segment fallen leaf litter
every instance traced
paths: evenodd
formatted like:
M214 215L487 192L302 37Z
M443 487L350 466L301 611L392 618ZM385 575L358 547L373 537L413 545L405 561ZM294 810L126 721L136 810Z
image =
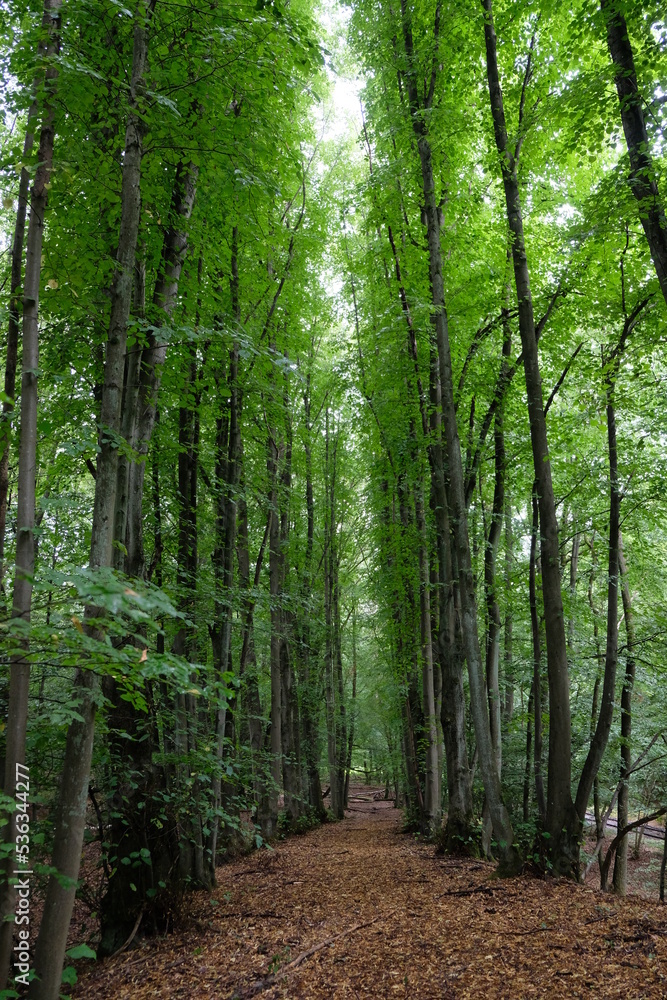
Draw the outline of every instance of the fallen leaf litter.
M667 996L667 908L638 897L623 900L562 880L543 881L528 876L497 880L491 863L435 856L433 848L401 832L401 815L390 802L372 801L372 789L357 787L345 820L290 839L219 868L217 890L192 894L188 925L162 939L144 939L133 949L80 972L80 981L71 993L73 1000L160 1000L193 996L223 1000L319 998L408 998L412 1000L527 1000L535 997L582 998L594 995L599 1000L664 1000Z

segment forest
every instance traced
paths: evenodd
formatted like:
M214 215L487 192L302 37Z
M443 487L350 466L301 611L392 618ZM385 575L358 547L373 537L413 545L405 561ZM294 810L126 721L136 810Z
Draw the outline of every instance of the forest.
M588 995L588 982L553 978L569 944L554 944L548 898L564 923L618 920L618 947L645 949L609 968L600 997L664 998L667 969L665 898L667 786L667 249L667 18L658 0L217 0L0 0L0 361L4 366L0 428L0 998L180 996L177 969L152 986L139 970L131 986L104 977L197 927L209 941L214 916L271 920L293 890L274 887L272 872L290 873L296 889L282 943L263 944L231 920L214 925L255 949L252 965L207 987L211 996L413 997ZM459 985L428 985L390 956L354 988L343 976L363 935L374 955L440 921L454 942L471 925L488 960L492 934L527 935L538 986L504 985L499 964L491 980L465 980L477 957L457 958ZM395 930L354 902L355 883L361 898L385 885ZM306 886L318 874L337 885L335 920ZM311 987L304 971L345 946L353 950ZM633 866L650 831L656 836L647 874L632 878ZM242 874L261 871L256 897L236 896ZM416 898L438 869L445 891Z

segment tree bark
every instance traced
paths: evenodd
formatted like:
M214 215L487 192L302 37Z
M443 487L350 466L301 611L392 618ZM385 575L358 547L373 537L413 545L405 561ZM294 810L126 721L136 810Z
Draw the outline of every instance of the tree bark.
M514 709L514 684L515 680L513 654L513 622L511 586L512 582L513 554L512 514L509 499L506 503L505 518L505 553L504 574L505 606L504 629L503 658L504 700L503 713L506 721L511 720Z
M425 769L425 815L428 835L434 837L440 828L441 820L441 792L438 753L437 719L435 701L433 650L431 632L430 581L428 553L428 540L424 510L423 498L418 488L415 498L415 517L419 540L420 629L421 637L422 677L422 697L425 726L426 754Z
M620 773L621 787L619 792L617 810L617 829L621 830L629 824L629 773L632 766L632 698L635 676L635 662L634 651L635 641L634 615L628 580L627 567L623 551L621 535L619 531L618 555L622 597L627 643L625 674L621 698L621 766ZM624 836L619 842L615 858L613 880L615 894L624 897L627 892L627 867L628 839Z
M127 552L126 568L129 576L141 578L146 574L143 541L143 501L146 460L154 428L156 409L163 368L168 346L166 341L158 340L155 333L150 331L147 345L141 352L138 384L131 439L139 457L131 463L129 473L127 522L124 535ZM187 223L193 211L199 167L191 163L180 162L177 169L172 196L170 224L164 238L160 270L153 293L152 310L156 323L169 321L175 308L181 271L188 249Z
M608 49L614 66L616 88L619 100L621 118L630 160L630 186L638 203L640 219L645 233L662 293L667 304L667 223L664 207L661 201L644 116L642 95L639 89L631 44L626 22L617 0L601 0L601 8L606 24Z
M344 795L344 809L348 807L350 781L352 766L352 757L354 744L356 709L357 683L357 642L356 619L356 605L352 611L352 690L351 694L352 704L352 710L349 725Z
M569 597L570 601L568 629L568 651L571 656L573 650L574 644L576 619L575 614L575 607L577 576L579 553L580 549L581 533L577 530L574 535L572 543L570 562Z
M271 634L270 641L270 668L271 682L270 721L271 783L267 815L263 819L263 836L268 839L276 834L278 820L278 798L282 783L282 685L280 657L281 641L281 617L279 604L281 596L280 510L279 505L279 471L280 449L277 440L277 430L273 426L267 444L267 468L269 487L269 504L271 515L269 538L269 581Z
M536 484L534 481L532 493L532 520L529 565L529 594L533 659L533 678L531 691L533 710L533 738L534 742L533 759L533 769L537 808L540 823L545 824L546 812L542 767L543 747L542 726L542 653L537 582L539 558L537 552L537 544L539 524L539 513Z
M228 669L231 645L232 618L233 564L237 527L237 491L241 468L242 442L241 435L242 393L239 381L239 341L235 331L229 355L229 401L227 414L221 398L221 379L218 383L219 404L223 411L218 418L216 444L216 512L215 531L216 543L212 558L214 570L214 624L211 629L214 669L217 682L223 687L223 675ZM220 773L212 779L213 807L216 811L221 805L222 783L221 774L227 718L227 699L221 691L215 711L216 723L216 754ZM238 258L238 227L234 226L232 232L231 270L230 285L232 319L236 332L240 323L240 300ZM214 884L219 826L219 817L213 816L208 843L210 869L209 878Z
M17 211L12 246L10 284L10 292L4 386L5 398L3 402L0 429L0 591L4 596L4 558L9 480L9 463L11 439L11 420L15 405L16 377L19 335L21 320L19 309L26 218L30 177L28 170L24 165L20 174ZM38 106L35 100L29 111L23 150L24 163L30 158L34 142L34 121L38 112Z
M331 810L335 819L342 819L344 815L344 778L346 745L340 741L341 734L340 715L344 708L340 699L337 606L337 550L336 486L338 434L331 441L329 423L329 410L327 406L325 417L325 485L324 594L325 616L325 693L327 724L327 748L329 769Z
M484 565L484 582L486 613L486 677L489 701L490 732L499 778L502 772L502 749L500 675L500 642L501 620L497 594L497 554L502 529L505 506L505 483L506 461L502 406L496 410L494 424L494 491L488 536L485 540ZM511 349L511 331L507 323L503 345L500 379L505 380ZM489 853L491 840L489 822L483 821L482 845L485 853ZM485 804L485 820L490 818Z
M604 672L600 710L595 730L581 774L575 800L575 808L582 824L584 820L592 787L607 745L613 717L615 687L618 653L618 616L620 507L621 497L618 479L618 458L615 407L615 383L618 370L618 347L609 359L603 359L607 373L605 380L607 429L610 479L610 506L608 551L607 624Z
M25 764L30 679L29 640L35 558L35 499L37 464L37 439L39 332L39 304L42 249L48 193L53 161L54 135L54 112L53 101L58 73L55 60L60 44L60 0L45 0L42 22L43 40L40 53L47 63L44 75L46 94L42 114L37 168L30 196L30 216L28 226L23 304L21 401L17 514L17 531L12 616L14 623L22 622L26 632L19 642L23 652L11 656L4 780L4 793L16 799L17 766ZM0 987L7 983L10 974L14 921L8 918L14 913L15 888L8 882L15 866L15 857L13 853L2 862L2 889L0 937ZM14 250L18 255L18 282L14 292L14 312L10 311L10 336L17 319L16 291L20 283L20 249L22 244L21 207L19 203ZM6 843L15 844L17 812L11 812L2 835ZM16 345L13 360L10 354L12 344L8 342L8 368L16 367ZM12 260L12 285L17 260ZM4 522L0 526L4 540Z
M316 682L311 645L310 615L312 595L312 569L314 540L315 514L312 469L311 371L306 374L306 389L303 397L305 424L304 444L306 483L305 492L307 531L302 594L304 612L301 633L301 642L303 670L301 713L308 784L308 802L318 819L323 820L326 815L322 799L322 790L319 772L320 751L318 729L321 697L320 684ZM311 351L309 360L313 360L314 346L311 340Z
M281 735L283 780L285 809L288 822L293 823L302 815L304 802L302 793L300 760L301 756L298 702L290 640L294 615L284 608L280 608ZM289 513L292 460L292 433L289 406L289 376L284 373L283 408L285 423L285 454L279 487L280 525L280 592L282 597L286 590L288 571L288 557L290 526Z

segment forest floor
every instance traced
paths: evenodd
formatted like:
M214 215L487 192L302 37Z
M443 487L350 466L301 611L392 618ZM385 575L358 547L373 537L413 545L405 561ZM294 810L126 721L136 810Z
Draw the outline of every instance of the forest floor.
M219 886L213 893L193 893L188 921L167 938L142 940L137 947L104 962L79 968L80 980L70 995L77 1000L160 1000L193 996L221 1000L296 998L408 998L412 1000L448 1000L546 997L639 1000L663 1000L667 995L667 907L635 896L623 901L571 882L528 877L497 880L491 863L436 857L433 848L401 832L401 815L390 802L372 800L373 789L356 786L344 821L321 827L235 861L217 870Z

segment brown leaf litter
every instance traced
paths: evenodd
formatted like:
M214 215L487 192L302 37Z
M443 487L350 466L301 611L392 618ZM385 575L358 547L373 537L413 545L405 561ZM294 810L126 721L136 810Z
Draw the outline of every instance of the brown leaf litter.
M667 996L667 910L656 902L635 898L623 900L562 880L540 880L526 876L505 880L494 879L494 866L486 862L435 857L433 848L401 833L401 814L388 802L373 801L370 789L354 788L352 808L341 823L330 824L219 868L217 889L212 893L198 892L191 896L191 919L186 928L161 939L144 939L134 949L80 971L80 981L71 994L73 1000L159 1000L194 996L219 1000L298 998L408 998L412 1000L449 1000L550 997L607 1000L664 1000Z

